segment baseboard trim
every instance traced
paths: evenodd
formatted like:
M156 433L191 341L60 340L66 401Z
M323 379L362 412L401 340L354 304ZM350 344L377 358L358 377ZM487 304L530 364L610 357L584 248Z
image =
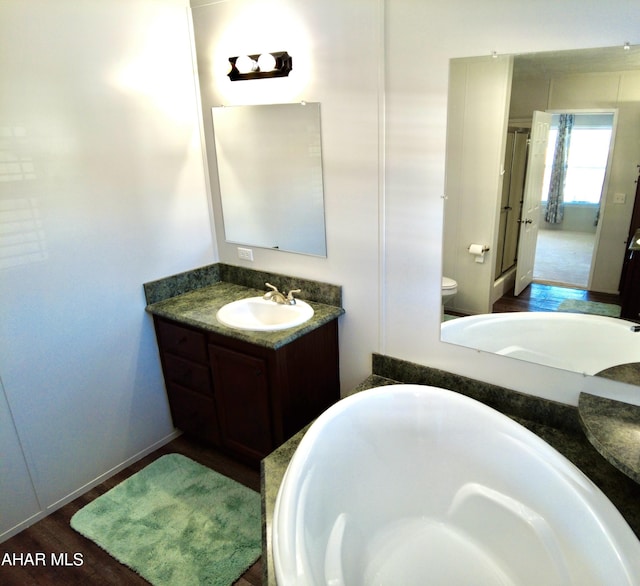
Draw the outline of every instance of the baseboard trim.
M4 532L0 536L0 543L5 541L46 517L58 509L67 504L119 472L180 436L183 433L178 430L174 430L173 432L144 449L85 484L63 498L48 506L43 510L37 513Z

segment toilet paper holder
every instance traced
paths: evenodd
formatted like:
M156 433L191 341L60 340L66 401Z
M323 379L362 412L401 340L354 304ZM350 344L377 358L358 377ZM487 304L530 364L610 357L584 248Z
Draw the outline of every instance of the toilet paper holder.
M488 252L490 249L490 247L486 245L482 245L481 253ZM467 250L470 252L473 245L474 244L472 244L467 247Z

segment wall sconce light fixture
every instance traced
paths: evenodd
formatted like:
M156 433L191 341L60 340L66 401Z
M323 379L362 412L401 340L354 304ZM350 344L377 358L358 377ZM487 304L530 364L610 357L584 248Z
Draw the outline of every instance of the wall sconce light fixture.
M231 81L288 76L292 68L292 57L285 51L283 52L265 53L257 55L245 55L229 58L231 69L228 74Z

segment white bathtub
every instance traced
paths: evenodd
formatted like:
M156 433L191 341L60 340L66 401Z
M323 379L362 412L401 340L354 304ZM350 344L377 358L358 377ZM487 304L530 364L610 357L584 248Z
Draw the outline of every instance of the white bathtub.
M278 586L326 585L337 586L468 586L541 586L640 585L640 542L608 499L584 474L537 436L499 412L462 395L438 388L414 385L395 385L362 392L338 402L316 420L304 437L290 463L277 497L273 523L273 553Z
M514 312L479 315L453 319L442 324L441 329L442 341L517 358L589 375L593 375L612 366L640 361L640 332L634 333L631 328L637 324L621 319L592 315L557 312Z

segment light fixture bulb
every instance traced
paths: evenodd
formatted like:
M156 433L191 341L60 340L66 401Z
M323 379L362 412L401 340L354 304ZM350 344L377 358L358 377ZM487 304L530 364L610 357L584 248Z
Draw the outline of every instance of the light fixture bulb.
M257 62L247 55L242 55L237 58L235 65L239 73L243 74L250 73L257 70L258 66Z
M270 53L264 53L259 56L257 63L259 70L263 72L266 72L274 70L276 66L276 60L274 56Z

